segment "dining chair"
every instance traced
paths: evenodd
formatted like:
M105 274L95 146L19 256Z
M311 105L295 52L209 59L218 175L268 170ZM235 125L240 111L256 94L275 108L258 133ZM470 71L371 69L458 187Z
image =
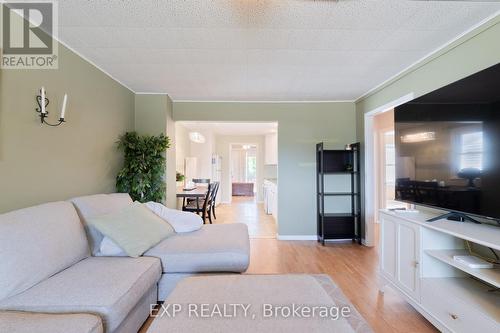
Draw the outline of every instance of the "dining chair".
M193 178L192 181L195 185L196 186L202 184L210 184L210 179L202 178ZM187 199L186 197L183 203L183 207L185 202L186 200L188 204L196 200L196 198L192 197L188 197Z
M200 212L202 218L205 224L207 216L211 225L212 224L211 211L212 207L211 202L212 193L215 185L209 183L207 189L204 199L196 199L187 203L186 205L182 207L182 211L192 212L200 215Z
M210 179L202 178L195 178L191 180L194 182L192 183L199 184L210 184Z
M214 181L215 187L212 192L213 192L212 198L211 201L211 210L214 217L214 219L216 219L216 215L215 211L216 205L216 200L218 192L220 186L220 182L215 182Z

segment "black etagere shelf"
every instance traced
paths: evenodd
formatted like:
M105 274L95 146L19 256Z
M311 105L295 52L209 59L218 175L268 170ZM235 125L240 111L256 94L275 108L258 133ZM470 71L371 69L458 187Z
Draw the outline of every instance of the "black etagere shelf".
M349 240L356 241L361 244L361 207L360 164L360 143L354 143L346 146L345 150L326 150L323 143L316 144L317 172L317 233L318 241L324 245L327 240ZM325 182L333 181L329 175L338 175L337 179L344 176L350 178L350 191L325 191ZM350 198L351 205L349 211L338 213L330 213L325 211L325 197L332 201L329 206L335 205L335 198L345 197ZM334 184L329 184L330 189Z

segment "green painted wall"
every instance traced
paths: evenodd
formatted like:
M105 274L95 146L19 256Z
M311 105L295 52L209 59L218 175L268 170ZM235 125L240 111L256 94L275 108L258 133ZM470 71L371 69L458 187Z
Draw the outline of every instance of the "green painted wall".
M343 148L345 144L353 142L356 138L355 127L355 103L343 102L305 103L268 103L246 102L174 102L174 120L179 121L230 121L235 122L277 121L279 125L278 132L278 154L279 158L278 173L278 194L279 235L316 235L316 211L315 144L322 141L326 142L330 148Z
M121 134L134 128L134 94L102 72L63 46L59 44L59 70L0 70L0 213L49 201L61 200L80 195L111 192L115 190L115 177L122 163L121 153L117 150L115 142ZM41 126L36 109L35 97L41 86L45 86L50 103L48 109L50 113L49 122L58 120L64 92L68 94L66 123L58 127Z
M356 102L356 112L357 118L356 122L358 141L364 142L364 114L393 101L405 95L413 92L416 98L439 88L466 77L500 62L500 15L492 20L468 33L453 43L403 73L365 97Z
M148 135L153 135L166 134L167 114L168 95L150 94L135 94L135 129L139 134Z
M173 108L172 101L168 95L164 94L135 94L135 130L140 134L155 135L164 134L170 137L171 147L167 150L166 159L166 178L167 190L165 203L169 207L176 208L175 167L176 163L175 148L175 124L172 118L173 112Z

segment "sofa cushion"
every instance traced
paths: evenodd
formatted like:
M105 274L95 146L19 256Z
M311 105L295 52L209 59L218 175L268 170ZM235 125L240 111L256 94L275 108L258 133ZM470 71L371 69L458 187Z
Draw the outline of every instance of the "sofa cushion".
M151 201L144 204L149 208L152 212L164 220L172 226L177 233L192 232L200 229L204 225L202 217L197 214L193 213L165 207L163 204Z
M134 202L120 211L88 219L88 223L97 229L112 240L131 257L138 257L165 238L172 236L175 232L171 225L158 216L140 202Z
M88 224L88 219L99 216L112 213L117 212L130 205L133 201L127 193L115 193L111 194L101 194L78 197L69 200L74 204L79 215L85 226L90 245L91 251L93 256L100 256L99 250L103 235L95 228Z
M105 331L111 332L118 327L137 303L159 280L161 273L160 263L157 259L148 257L132 258L89 257L20 294L4 300L0 302L0 309L37 312L60 313L88 312L100 315L103 320Z
M124 256L128 256L114 241L109 238L109 237L105 236L102 240L100 246L100 255L103 256L117 257Z
M89 248L83 227L73 206L67 202L53 202L10 212L0 215L0 300L19 293L89 256Z
M0 328L2 332L17 333L102 333L103 329L102 322L99 316L87 313L63 314L54 314L11 311L0 311Z
M200 230L189 233L179 233L164 240L144 254L146 256L152 256L160 258L162 264L163 272L170 273L224 272L243 272L248 268L249 260L249 238L247 225L239 223L232 224L222 224L204 225Z

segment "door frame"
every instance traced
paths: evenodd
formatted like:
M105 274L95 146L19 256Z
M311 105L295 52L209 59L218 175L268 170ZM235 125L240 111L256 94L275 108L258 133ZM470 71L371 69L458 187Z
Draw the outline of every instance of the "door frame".
M383 113L414 99L415 94L411 92L407 94L369 111L364 114L364 140L365 144L364 155L364 177L365 199L364 211L365 215L365 236L363 244L367 246L374 246L375 244L374 234L375 214L375 201L377 197L375 179L377 177L375 160L376 142L374 134L374 116Z
M377 177L375 183L375 196L374 200L375 204L374 211L374 222L379 224L379 215L377 210L382 208L386 205L387 201L386 190L386 156L385 133L392 132L394 131L394 127L383 127L385 128L380 128L374 133L375 137L375 149L374 153L379 156L374 156L375 170L374 170Z

